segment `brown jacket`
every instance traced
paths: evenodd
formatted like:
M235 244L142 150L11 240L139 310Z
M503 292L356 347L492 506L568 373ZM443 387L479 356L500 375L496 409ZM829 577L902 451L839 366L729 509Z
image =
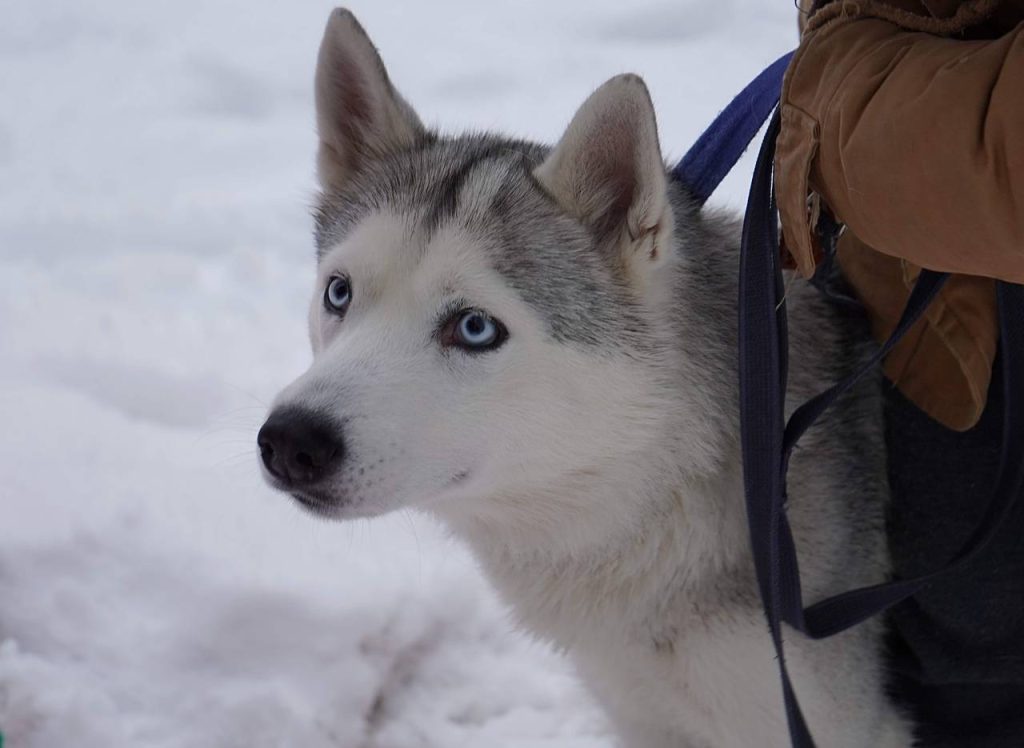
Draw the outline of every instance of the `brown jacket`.
M817 260L812 232L813 219L822 202L848 227L839 243L839 263L870 313L876 337L885 338L894 327L920 266L955 273L927 314L887 358L886 373L914 403L944 424L959 431L974 426L984 407L998 338L993 277L1024 284L1024 0L836 0L812 14L806 23L800 47L787 72L781 102L782 127L776 153L776 184L785 245L803 276L810 276Z

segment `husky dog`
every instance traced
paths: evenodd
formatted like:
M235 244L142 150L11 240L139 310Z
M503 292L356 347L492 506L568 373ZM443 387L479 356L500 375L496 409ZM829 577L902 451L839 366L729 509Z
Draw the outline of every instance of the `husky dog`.
M318 278L308 318L315 362L281 393L258 437L265 478L318 516L346 520L413 506L436 517L467 543L524 628L567 652L627 748L751 748L789 744L776 664L759 598L748 543L740 463L736 342L738 226L734 220L701 212L662 161L651 100L641 78L624 74L608 81L587 98L553 148L483 133L449 138L427 129L392 84L374 47L352 14L340 9L331 15L319 53L315 84L321 194L316 212ZM886 491L878 384L869 382L838 404L825 425L813 429L790 465L789 514L800 552L806 600L886 579L888 568L883 532ZM821 747L904 748L912 743L910 724L885 698L880 624L872 621L827 642L813 642L790 632L787 649L796 691ZM799 283L789 290L792 362L789 401L798 404L849 370L865 354L865 330Z

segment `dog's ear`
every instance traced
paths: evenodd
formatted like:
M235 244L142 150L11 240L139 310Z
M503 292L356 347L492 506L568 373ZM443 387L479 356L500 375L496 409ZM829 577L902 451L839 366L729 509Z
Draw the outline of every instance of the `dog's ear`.
M672 226L672 213L668 202L665 169L660 152L654 111L646 85L637 75L615 76L595 91L578 110L561 139L534 173L540 183L564 209L594 231L600 238L623 250L626 260L644 262L658 259L664 254Z
M368 162L392 152L415 145L426 133L417 115L393 87L376 49L352 13L344 9L336 9L331 13L319 51L315 81L315 99L319 138L318 175L323 189L339 188Z

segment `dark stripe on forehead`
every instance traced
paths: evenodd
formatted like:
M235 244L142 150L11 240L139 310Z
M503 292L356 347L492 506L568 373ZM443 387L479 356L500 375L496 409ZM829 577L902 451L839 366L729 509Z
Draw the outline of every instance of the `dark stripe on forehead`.
M450 139L430 135L411 149L394 154L366 164L364 170L352 175L350 181L340 188L324 190L314 210L315 234L319 258L334 243L338 241L370 211L388 209L399 211L414 211L422 216L421 225L428 237L458 213L460 193L473 172L486 161L516 154L528 161L536 161L545 148L527 142L484 135L473 135Z
M456 168L431 186L431 192L436 198L426 211L422 224L423 229L428 237L434 233L444 223L454 217L458 209L458 201L461 190L472 172L484 162L508 152L507 146L495 142L473 153Z

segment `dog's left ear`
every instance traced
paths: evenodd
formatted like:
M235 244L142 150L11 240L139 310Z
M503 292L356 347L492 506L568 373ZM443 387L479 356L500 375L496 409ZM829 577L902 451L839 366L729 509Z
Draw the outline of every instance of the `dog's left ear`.
M602 242L608 242L621 251L628 266L653 265L667 253L672 229L672 215L667 196L667 182L659 145L654 111L646 85L639 76L626 74L612 78L593 93L578 110L563 136L544 162L534 172L535 177L563 208L597 234Z

